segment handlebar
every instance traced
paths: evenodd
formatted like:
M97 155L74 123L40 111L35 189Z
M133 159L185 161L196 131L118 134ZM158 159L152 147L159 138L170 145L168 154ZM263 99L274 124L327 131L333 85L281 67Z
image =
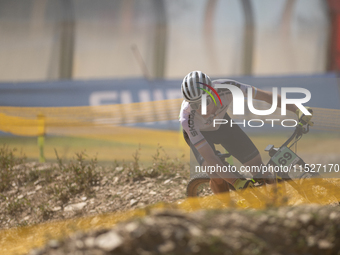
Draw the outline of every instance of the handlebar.
M303 134L307 134L309 131L309 124L302 124L304 123L300 120L298 125L296 127L293 133L281 147L286 146L295 138L297 139L302 137ZM303 126L306 125L306 127Z
M300 120L298 125L296 127L292 135L282 144L280 148L285 147L289 147L287 146L293 141L291 140L295 139L295 141L291 146L299 140L304 135L302 134L307 134L309 131L309 125L308 123L304 123ZM267 151L271 157L274 156L279 149L279 148L274 148L274 145L268 145L265 149L265 151ZM303 126L306 125L306 127Z

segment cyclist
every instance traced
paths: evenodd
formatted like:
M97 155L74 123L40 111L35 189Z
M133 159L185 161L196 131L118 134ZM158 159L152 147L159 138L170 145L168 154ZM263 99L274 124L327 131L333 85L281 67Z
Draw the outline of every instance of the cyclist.
M211 81L209 77L200 71L193 71L184 77L181 87L182 94L184 99L181 107L179 119L183 128L183 134L187 143L192 149L199 164L204 166L223 166L221 159L216 155L215 144L220 144L233 156L245 166L259 166L264 165L258 150L251 140L241 128L236 124L231 125L223 124L214 126L213 119L227 119L229 124L231 120L226 111L233 100L231 92L227 89L216 89L223 105L216 99L216 104L212 103L213 99L208 96L206 106L206 115L201 115L201 98L205 90L212 91L209 86L214 88L216 84L227 84L235 86L242 90L244 96L247 96L247 89L252 88L252 94L254 99L260 100L272 104L272 93L249 85L244 84L228 79L220 79ZM224 180L233 185L236 190L254 186L252 181L242 178L238 175L231 173L227 175L220 173L210 173L210 187L215 194L227 191L227 186ZM299 118L304 116L306 122L312 124L311 120L311 115L303 115L301 111L294 104L288 104L287 109L297 114ZM271 174L269 173L262 176L269 183L273 180ZM278 105L280 108L282 98L278 95Z

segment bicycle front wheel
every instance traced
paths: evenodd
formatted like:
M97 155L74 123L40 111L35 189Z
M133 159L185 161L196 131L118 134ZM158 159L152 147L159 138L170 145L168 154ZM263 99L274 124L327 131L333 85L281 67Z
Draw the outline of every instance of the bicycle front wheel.
M204 173L201 173L196 175L192 178L190 180L188 183L187 188L187 196L190 197L195 197L211 195L213 194L209 186L210 178L208 174Z

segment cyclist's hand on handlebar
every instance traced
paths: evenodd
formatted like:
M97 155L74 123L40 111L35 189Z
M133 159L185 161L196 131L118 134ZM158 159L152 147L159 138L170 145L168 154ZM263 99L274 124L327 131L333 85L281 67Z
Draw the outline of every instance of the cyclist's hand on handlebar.
M315 125L313 124L315 123L311 121L311 119L313 116L313 111L310 107L306 107L306 109L312 114L310 115L306 115L299 109L297 109L295 113L296 113L300 122L305 125L305 124L309 124L311 126Z

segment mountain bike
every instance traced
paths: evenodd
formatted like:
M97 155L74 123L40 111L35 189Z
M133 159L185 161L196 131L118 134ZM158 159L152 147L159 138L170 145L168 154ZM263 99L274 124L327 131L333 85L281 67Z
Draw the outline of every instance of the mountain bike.
M265 149L269 154L270 158L268 162L265 166L272 169L278 168L282 170L280 171L273 171L275 179L275 185L280 189L276 189L284 195L286 192L285 182L287 183L304 198L309 202L314 203L318 202L321 193L325 196L330 196L335 197L336 201L340 201L339 187L336 185L322 178L320 174L309 165L291 149L303 136L309 132L309 124L305 123L299 119L299 123L296 127L293 133L279 148L275 148L274 145L268 145ZM191 178L187 185L187 196L190 197L206 196L212 193L209 187L210 178L207 173L198 173ZM255 175L252 179L255 188L265 185L265 182L260 175ZM217 152L217 156L221 159L225 166L229 165L226 159L230 157L230 154L222 154ZM227 188L227 192L234 190L233 186L225 181ZM236 172L237 178L244 177L241 174ZM283 169L289 169L289 171L282 171ZM299 176L296 176L295 172L298 172ZM292 178L293 172L295 177Z

